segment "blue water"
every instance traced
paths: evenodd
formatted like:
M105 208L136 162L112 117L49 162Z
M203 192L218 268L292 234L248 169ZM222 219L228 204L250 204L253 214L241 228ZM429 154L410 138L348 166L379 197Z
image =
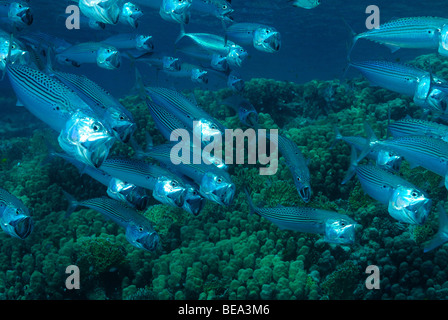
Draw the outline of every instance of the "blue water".
M260 128L279 130L290 137L304 154L311 175L312 201L306 204L294 189L293 178L283 158L277 175L269 177L260 176L257 169L249 166L233 166L228 170L237 188L233 204L226 206L208 202L200 215L195 217L178 208L163 205L151 197L149 208L138 213L151 220L160 236L161 251L147 252L132 245L115 218L107 219L95 210L81 209L67 217L67 202L63 190L80 200L106 196L105 187L60 159L49 156L53 149L59 152L57 134L23 107L16 106L16 94L6 77L0 84L0 186L18 198L29 208L36 225L29 239L16 239L0 231L0 299L80 299L93 300L124 299L195 300L199 299L222 300L234 299L249 300L366 299L379 300L448 299L448 246L443 244L429 253L423 253L423 243L433 237L438 229L438 204L446 200L446 189L439 186L441 178L428 170L412 167L405 160L398 174L426 191L434 202L427 221L423 226L413 226L393 220L386 207L367 195L355 177L345 185L340 185L349 166L350 150L343 142L331 148L334 137L334 127L338 126L344 136L365 136L364 121L369 123L379 138L386 138L387 124L409 115L427 119L411 99L378 87L372 87L354 68L345 73L352 34L366 31L366 6L373 4L379 7L381 23L403 17L444 15L448 8L445 0L417 1L388 1L322 0L322 4L311 10L293 7L287 0L233 1L232 16L235 22L255 22L275 27L280 32L282 44L279 52L267 53L246 45L249 56L237 70L248 86L240 94L252 103L260 114ZM187 62L196 61L177 52L174 43L180 32L180 25L161 19L157 9L141 6L143 15L136 30L124 25L108 25L105 30L68 30L65 25L67 1L34 0L29 3L34 15L33 24L13 36L18 37L37 31L66 40L73 44L101 40L119 33L138 33L152 35L155 53L180 56ZM338 212L359 223L354 245L328 243L322 235L280 229L272 222L250 212L244 187L250 187L255 204L275 209L280 206L309 207ZM136 95L134 62L123 58L119 70L107 70L90 63L75 67L54 63L54 69L87 77L106 89L132 113L137 123L136 142L143 147L165 142L143 102ZM222 79L211 77L208 84L196 84L187 79L176 79L139 62L135 62L145 84L194 94L205 111L232 128L242 127L235 112L221 104L222 100L234 94ZM422 65L421 56L431 54L437 75L448 77L447 59L430 50L403 49L393 54L387 47L366 40L359 40L351 55L352 61L378 59ZM223 26L215 16L194 12L185 30L223 35ZM81 268L81 289L69 288L65 281L69 264ZM366 268L372 265L379 267L380 288L366 286ZM112 156L135 157L134 146L117 142L111 152ZM428 119L443 122L433 114Z

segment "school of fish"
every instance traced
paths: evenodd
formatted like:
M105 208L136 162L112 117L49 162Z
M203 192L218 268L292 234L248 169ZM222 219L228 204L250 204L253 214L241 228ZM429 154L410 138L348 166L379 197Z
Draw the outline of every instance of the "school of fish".
M241 123L248 128L259 129L257 109L239 94L244 89L244 82L237 73L248 57L247 45L270 55L282 49L281 35L274 27L250 21L234 21L237 14L228 0L211 0L80 0L75 2L82 14L81 24L94 30L103 30L117 24L125 24L136 31L146 11L158 12L161 19L179 25L180 33L173 43L177 51L189 57L188 61L159 53L151 35L134 32L118 33L98 41L75 43L33 30L33 10L24 2L0 2L0 69L16 94L17 102L53 130L62 152L50 151L50 156L63 159L105 186L105 197L80 201L67 193L68 215L82 206L96 210L126 230L126 239L137 248L153 251L160 247L160 239L151 222L141 214L148 206L152 198L165 205L180 208L196 217L208 201L221 206L231 205L237 191L226 164L212 157L205 163L184 163L184 157L194 157L194 151L203 147L214 137L223 136L227 128L201 108L194 100L170 88L145 86L137 67L135 71L139 98L145 102L157 128L167 141L142 151L133 138L136 126L133 116L114 96L100 85L75 70L83 64L114 71L122 66L122 59L129 59L134 63L143 62L172 77L179 77L195 83L207 83L210 76L219 75L236 95L220 102L237 112ZM335 126L335 143L343 141L349 144L352 150L350 163L344 183L356 175L365 193L385 206L393 219L408 224L423 225L431 212L432 201L423 189L403 179L397 172L403 160L414 166L420 166L441 176L448 190L448 126L428 120L408 117L389 124L390 138L379 141L369 124L365 122L366 137L343 136ZM407 17L384 23L378 28L354 35L348 54L348 67L358 70L372 84L413 98L414 103L425 111L443 118L448 112L448 82L432 74L431 70L424 70L405 64L387 61L351 61L350 56L357 42L363 39L387 46L393 50L412 48L433 51L448 57L448 19L435 17ZM306 204L301 207L283 207L269 208L257 207L254 203L248 186L244 189L251 211L272 222L280 228L323 235L325 241L340 244L353 244L358 223L347 215L306 206L313 196L309 163L293 140L280 133L277 137L267 136L276 145L290 171L299 196ZM8 191L0 189L0 226L7 234L24 240L33 231L34 221L27 207ZM186 26L198 13L212 15L222 23L222 33L187 33ZM173 134L180 129L200 139L199 145L192 142L186 155L173 154ZM448 241L448 218L443 206L438 204L440 229L432 241L425 246L425 253ZM109 157L110 150L117 140L130 145L136 151L135 156ZM320 5L320 0L289 0L293 7L312 9ZM58 71L60 66L73 68L73 72ZM371 163L360 164L366 157Z

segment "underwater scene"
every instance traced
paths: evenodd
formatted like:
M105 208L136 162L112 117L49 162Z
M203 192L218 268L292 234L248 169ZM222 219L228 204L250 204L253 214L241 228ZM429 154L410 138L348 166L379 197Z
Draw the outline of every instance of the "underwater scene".
M291 0L71 0L0 1L0 245L0 300L264 300L448 300L448 44L448 4L442 0L419 1ZM269 314L261 302L234 313ZM202 309L186 310L182 314L206 315Z

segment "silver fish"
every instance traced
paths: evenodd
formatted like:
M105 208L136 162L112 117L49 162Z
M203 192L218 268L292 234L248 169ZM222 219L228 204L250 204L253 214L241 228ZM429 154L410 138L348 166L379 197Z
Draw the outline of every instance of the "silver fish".
M105 160L100 168L100 169L114 177L152 191L153 197L160 202L177 207L182 207L185 197L186 191L186 187L183 182L173 173L156 165L149 164L142 160L122 158L113 158Z
M19 42L13 40L11 47L10 44L10 37L4 33L0 32L0 71L5 70L7 62L10 63L25 63L29 60L29 55L27 51L21 46ZM8 58L9 51L11 56Z
M379 29L373 29L355 36L353 40L352 48L350 49L349 56L354 46L359 39L365 39L388 46L393 52L401 48L428 49L438 49L441 32L442 27L448 23L448 19L437 17L409 17L407 18L400 18L380 25Z
M190 8L193 0L163 0L160 6L159 14L164 20L184 24L188 24L190 17Z
M0 2L0 19L6 19L10 27L8 31L14 32L13 31L17 30L21 31L23 28L32 24L34 19L30 7L19 2Z
M320 5L321 1L322 0L287 0L293 3L291 4L295 7L298 7L308 9L312 9Z
M100 42L109 45L117 49L135 49L141 52L152 52L154 49L154 45L153 41L152 36L139 34L135 34L119 33L121 34L114 35Z
M151 222L147 218L140 214L134 209L125 205L122 202L104 197L105 198L97 198L81 201L76 201L72 196L65 192L64 193L69 203L67 214L68 215L75 211L80 206L86 207L98 211L107 218L110 219L126 230L126 240L137 248L152 251L156 250L159 246L160 239L158 234L154 229Z
M108 126L117 139L125 143L129 141L136 129L136 125L133 118L132 114L116 99L106 90L93 81L84 76L80 76L75 74L58 72L52 71L51 75L75 91Z
M130 2L125 2L127 3L124 3L121 9L119 16L119 22L125 24L129 25L134 28L138 28L138 21L143 15L143 13L139 7L134 4Z
M20 239L24 239L28 237L31 233L34 227L34 221L30 216L28 208L17 198L4 189L0 188L0 228L8 234L12 236Z
M258 50L271 53L279 51L281 46L281 37L279 32L273 27L257 23L236 23L226 28L226 35L238 43L243 45L247 44L251 44Z
M119 51L113 47L102 43L90 42L77 44L57 54L56 55L56 59L59 63L71 65L78 67L82 64L87 63L95 63L102 68L112 70L119 68L121 63L121 57Z
M412 184L402 178L376 166L372 165L358 165L356 149L352 146L352 150L350 167L345 178L341 184L344 184L356 173L359 180L364 191L373 198L382 203L388 205L388 212L396 220L407 223L421 225L426 221L427 217L431 210L432 201L428 198L427 194Z
M13 64L8 64L6 70L12 86L19 100L29 111L56 131L60 133L58 139L60 146L68 153L83 162L98 167L107 156L115 140L105 126L85 102L70 89L58 81L39 71L25 65Z
M258 129L258 114L254 106L246 99L238 95L234 95L223 100L222 103L230 107L237 112L238 115L241 122L247 126Z
M391 133L393 137L399 137L409 135L424 135L440 139L448 143L448 126L431 121L419 119L414 119L410 117L405 118L397 121L388 125L388 129Z
M192 10L212 15L223 21L227 21L230 22L234 20L229 16L234 10L231 6L230 1L222 0L193 0L192 5Z
M121 12L120 8L117 4L118 0L79 0L78 6L83 14L87 17L95 21L101 22L107 24L117 24L119 20L120 12Z
M366 127L366 131L368 134L367 143L358 159L364 158L371 150L376 150L380 149L389 150L404 157L413 167L420 166L445 178L445 186L448 190L448 143L439 139L426 136L420 136L416 135L404 136L382 141L378 140L369 125L365 123Z
M193 83L206 84L208 83L208 72L202 68L198 66L186 63L182 63L179 70L174 71L162 70L168 75L174 77L185 78L189 78Z
M355 228L357 224L353 219L346 215L335 212L307 207L287 207L265 208L256 207L253 202L247 189L244 190L247 196L251 212L254 212L275 224L281 229L291 230L301 232L320 234L324 234L324 240L331 243L344 244L353 244L355 241Z

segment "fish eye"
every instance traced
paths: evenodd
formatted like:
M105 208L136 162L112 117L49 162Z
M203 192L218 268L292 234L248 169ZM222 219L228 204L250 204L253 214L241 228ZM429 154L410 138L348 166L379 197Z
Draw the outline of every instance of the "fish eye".
M126 118L122 115L120 115L119 119L122 120L124 120Z
M415 198L418 196L418 193L415 191L412 191L411 195L414 199Z
M174 181L172 181L171 184L172 187L176 187L177 185L178 184Z
M198 193L195 189L193 192L194 197L195 196L199 194Z
M222 183L223 179L222 178L218 178L217 181L218 183Z
M303 180L299 177L297 177L297 181L301 182Z
M16 215L19 215L20 213L19 209L16 209L15 212Z
M92 126L92 128L95 132L99 131L101 127L98 123L94 123Z
M141 225L138 229L139 232L143 232L144 230L144 229Z
M225 5L222 5L222 9L225 9L223 10L227 9L227 5L223 4Z

